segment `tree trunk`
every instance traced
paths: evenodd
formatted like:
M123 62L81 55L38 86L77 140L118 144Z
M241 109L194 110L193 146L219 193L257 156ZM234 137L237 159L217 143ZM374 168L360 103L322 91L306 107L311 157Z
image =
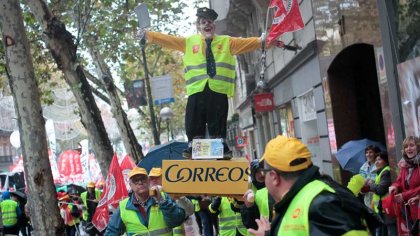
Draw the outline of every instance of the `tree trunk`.
M28 196L28 201L30 205L30 215L35 235L64 235L64 223L60 215L53 182L53 178L49 160L47 139L46 135L44 117L43 119L39 92L36 81L30 50L23 23L22 11L20 10L19 0L6 0L1 2L0 7L0 23L2 32L6 58L6 62L9 73L9 82L13 95L18 118L19 127L26 182L29 192Z
M44 34L44 41L47 45L58 67L64 73L65 79L73 93L79 106L81 117L81 121L85 128L92 143L93 148L103 176L107 176L108 168L111 162L113 155L113 150L100 114L100 112L95 101L89 84L84 74L83 69L77 60L76 51L77 49L73 41L74 37L66 29L64 24L51 14L46 3L42 0L29 0L27 4L41 26Z
M135 162L137 163L143 158L142 147L138 142L128 120L125 112L122 108L120 100L118 96L116 88L113 82L112 76L109 69L102 56L96 49L90 47L90 53L93 60L95 64L97 72L99 78L102 78L102 82L107 92L110 102L112 113L117 122L118 129L127 152L128 152Z

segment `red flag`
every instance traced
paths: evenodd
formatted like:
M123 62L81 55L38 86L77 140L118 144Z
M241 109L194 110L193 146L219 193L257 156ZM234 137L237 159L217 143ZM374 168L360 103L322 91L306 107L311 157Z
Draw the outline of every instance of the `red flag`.
M267 37L267 44L269 44L281 35L287 32L293 32L303 28L304 26L303 22L299 8L298 0L271 0L269 8L274 8L274 16L270 31Z
M116 155L114 155L109 169L108 174L104 188L99 202L92 220L92 224L101 232L105 229L109 221L109 213L108 206L110 205L114 208L118 208L118 202L129 196L125 185L121 169L118 163L118 159Z
M131 171L135 166L136 168L136 165L132 159L129 155L126 155L122 161L121 164L121 168L124 173L124 170L129 170Z
M128 178L128 176L130 172L136 165L132 159L129 155L126 155L122 161L121 164L121 168L123 175L127 190L128 189L130 188Z

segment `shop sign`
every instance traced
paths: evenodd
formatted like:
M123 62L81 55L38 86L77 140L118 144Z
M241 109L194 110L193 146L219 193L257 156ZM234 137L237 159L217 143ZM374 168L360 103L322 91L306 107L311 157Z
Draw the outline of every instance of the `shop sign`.
M162 182L163 190L167 193L173 194L194 195L225 195L242 195L248 190L248 167L249 163L245 158L239 158L241 159L225 160L163 160L162 163L163 177Z
M238 148L242 148L246 146L247 144L247 137L245 136L239 137L237 136L235 137L236 141L236 147Z
M269 112L274 110L274 105L273 94L271 93L263 93L261 94L256 94L253 96L254 100L255 111L258 112Z

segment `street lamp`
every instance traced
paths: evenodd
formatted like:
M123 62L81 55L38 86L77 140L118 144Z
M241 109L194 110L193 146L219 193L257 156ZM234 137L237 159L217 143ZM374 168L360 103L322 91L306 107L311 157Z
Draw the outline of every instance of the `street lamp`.
M169 123L171 119L172 119L174 115L172 109L169 107L163 107L160 111L160 116L162 121L166 121L167 125L168 140L169 142L169 137L171 136L172 141L173 139L173 134L170 135L170 128Z

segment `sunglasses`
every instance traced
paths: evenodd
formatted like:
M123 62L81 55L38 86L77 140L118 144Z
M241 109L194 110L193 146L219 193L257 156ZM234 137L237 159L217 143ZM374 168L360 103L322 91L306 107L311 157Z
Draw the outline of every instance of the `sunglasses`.
M138 178L133 178L129 181L131 181L131 183L135 184L139 184L146 183L148 179L147 177L136 177Z
M259 170L262 176L266 176L267 174L265 173L267 173L273 170L274 169L261 169Z

